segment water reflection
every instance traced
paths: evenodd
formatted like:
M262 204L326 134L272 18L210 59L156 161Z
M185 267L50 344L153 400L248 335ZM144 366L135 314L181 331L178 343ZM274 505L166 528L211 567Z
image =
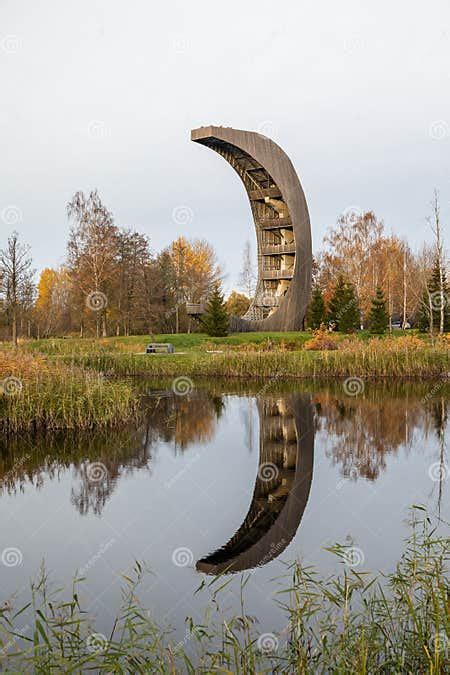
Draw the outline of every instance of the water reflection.
M426 397L419 398L411 388L402 386L394 390L384 392L379 388L369 388L364 397L353 398L339 395L331 388L316 392L313 396L316 415L316 431L325 431L329 441L326 453L334 465L339 466L342 476L356 481L359 477L374 481L386 470L386 461L389 454L396 455L401 446L409 451L414 441L414 434L419 431L425 438L436 433L439 439L443 436L447 420L447 399L442 397L427 401Z
M162 391L149 391L146 401L147 414L145 435L148 440L161 440L165 442L173 442L175 451L185 451L190 445L206 443L212 440L216 432L218 422L223 412L225 405L223 396L206 389L196 389L187 396L175 396L172 390Z
M309 495L313 471L314 438L313 412L310 395L294 394L282 398L266 397L257 401L260 427L260 448L259 465L251 505L242 525L229 541L216 552L198 561L196 566L199 571L214 574L242 571L266 564L281 554L294 537L304 512Z
M259 467L249 510L242 524L230 540L219 549L198 561L196 569L213 573L242 570L264 564L276 557L286 548L298 528L308 499L313 469L314 434L320 434L325 454L345 479L376 481L386 469L389 455L395 456L401 447L405 452L421 451L428 436L438 440L438 454L432 458L442 469L437 480L430 484L437 494L438 509L442 501L446 462L445 453L448 385L399 386L392 388L367 386L363 397L352 398L344 395L338 385L293 392L286 387L281 391L260 395L247 383L236 386L236 393L247 396L240 409L241 424L234 430L236 447L253 448L253 402L256 398L259 421ZM168 450L181 459L189 449L214 442L221 419L225 415L228 398L219 382L199 387L187 396L175 396L171 390L151 391L144 399L145 416L140 427L87 435L66 434L0 439L0 494L18 495L28 487L43 491L46 482L56 481L69 472L73 476L67 499L82 516L90 514L101 516L107 502L112 499L120 480L138 471L153 474L160 453ZM101 464L104 470L99 479L92 480L91 463ZM220 475L221 465L214 468Z
M50 436L38 436L2 438L0 444L0 494L13 494L24 492L27 485L39 490L43 488L46 481L57 480L67 469L73 472L74 484L71 490L70 501L81 515L94 514L100 516L106 503L112 496L119 480L137 470L144 470L151 474L157 444L161 441L173 444L173 452L185 451L190 445L206 443L213 439L224 405L222 397L202 389L194 392L188 397L178 397L170 391L148 396L145 402L145 422L140 426L106 433L86 434L54 434Z
M68 469L72 472L75 484L72 489L70 498L72 503L82 516L90 512L100 515L107 500L110 499L120 478L137 470L151 471L152 445L144 442L142 430L124 429L113 434L97 433L92 435L82 434L57 434L10 438L0 449L0 494L16 494L24 492L28 485L42 491L46 482L58 480ZM93 463L100 464L104 467L100 479L90 480L88 468Z

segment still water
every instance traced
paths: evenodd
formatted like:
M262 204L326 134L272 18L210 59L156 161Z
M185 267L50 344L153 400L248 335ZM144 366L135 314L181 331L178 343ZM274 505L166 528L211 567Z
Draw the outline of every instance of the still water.
M246 587L246 613L258 617L260 632L281 631L286 619L274 601L288 562L297 558L327 574L342 568L342 563L324 549L336 542L355 546L357 570L390 571L402 553L410 505L422 504L445 522L449 521L447 438L447 402L444 389L431 385L367 385L362 393L349 397L338 383L322 387L299 385L282 388L257 385L233 386L205 382L184 396L145 384L145 422L139 427L109 434L1 440L0 463L1 551L14 549L12 556L0 565L0 602L20 607L29 600L29 586L43 561L55 586L68 586L77 570L86 577L81 594L86 609L97 618L97 629L108 634L121 599L122 574L129 572L135 560L145 561L150 570L138 596L160 625L174 627L175 638L184 636L186 616L201 622L209 591L195 592L203 579L224 572L231 581L222 594L220 616L239 613L239 582L245 572L252 572Z

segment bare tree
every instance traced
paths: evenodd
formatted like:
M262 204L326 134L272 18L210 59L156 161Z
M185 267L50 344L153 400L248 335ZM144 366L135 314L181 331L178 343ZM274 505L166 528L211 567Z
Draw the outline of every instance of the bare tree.
M435 188L432 203L432 211L431 228L435 237L436 262L438 267L439 285L438 290L439 298L437 304L435 301L433 304L438 306L439 314L439 333L444 334L445 308L447 300L445 296L445 280L444 265L445 267L444 250L440 218L440 212L439 193Z
M251 245L249 239L245 243L243 253L243 266L241 271L239 284L241 288L249 298L253 297L255 292L256 278L255 270L252 257Z
M13 232L8 239L6 248L0 251L0 277L5 297L5 308L11 319L12 331L12 340L15 346L17 346L18 338L18 320L19 310L22 302L26 299L28 304L32 287L32 279L34 271L32 269L32 260L29 256L30 247L20 243L18 232Z
M402 297L402 328L405 329L407 322L407 271L408 253L408 249L406 241L403 241L403 263L402 284L402 288L403 292Z

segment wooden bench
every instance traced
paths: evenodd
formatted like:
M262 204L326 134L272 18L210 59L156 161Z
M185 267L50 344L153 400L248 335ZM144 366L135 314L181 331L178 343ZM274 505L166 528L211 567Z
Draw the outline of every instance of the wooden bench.
M170 343L149 343L146 348L146 354L159 353L164 353L173 354L175 350L174 351L174 346Z

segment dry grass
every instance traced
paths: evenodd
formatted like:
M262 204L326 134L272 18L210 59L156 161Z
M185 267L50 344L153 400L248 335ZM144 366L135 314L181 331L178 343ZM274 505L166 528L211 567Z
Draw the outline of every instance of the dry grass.
M4 433L16 433L22 431L73 429L88 429L99 427L114 426L128 421L137 415L138 400L130 384L123 382L108 382L101 374L59 362L55 363L39 355L27 354L21 351L3 350L0 353L0 430Z
M308 351L325 351L334 350L338 349L339 345L339 336L330 332L325 328L320 328L314 332L314 337L310 340L305 343L304 349Z
M115 352L92 351L88 354L75 354L62 357L68 362L101 372L120 376L145 375L152 377L175 377L179 375L187 375L193 377L223 377L292 379L297 378L330 378L354 376L366 379L393 378L441 378L449 372L449 349L438 346L429 346L423 343L420 348L414 344L406 348L398 346L395 342L388 342L385 346L375 339L353 345L348 343L337 349L320 351L312 350L285 351L278 349L267 351L240 351L220 349L218 353L208 353L199 350L182 355L169 356L165 355L142 356Z
M142 354L144 338L93 340L50 340L26 344L16 351L7 347L0 348L0 429L8 433L36 429L85 429L117 425L135 418L139 404L138 394L129 382L112 381L104 376L125 377L139 375L157 378L172 378L182 375L194 378L224 378L293 380L303 378L314 379L358 377L364 379L387 379L414 378L418 379L447 378L450 370L449 355L450 340L448 335L431 341L412 335L363 339L354 335L341 336L319 331L309 340L300 344L294 340L272 340L267 335L262 340L245 342L245 336L240 335L238 342L198 341L198 336L180 336L180 343L193 341L192 345L175 356Z

